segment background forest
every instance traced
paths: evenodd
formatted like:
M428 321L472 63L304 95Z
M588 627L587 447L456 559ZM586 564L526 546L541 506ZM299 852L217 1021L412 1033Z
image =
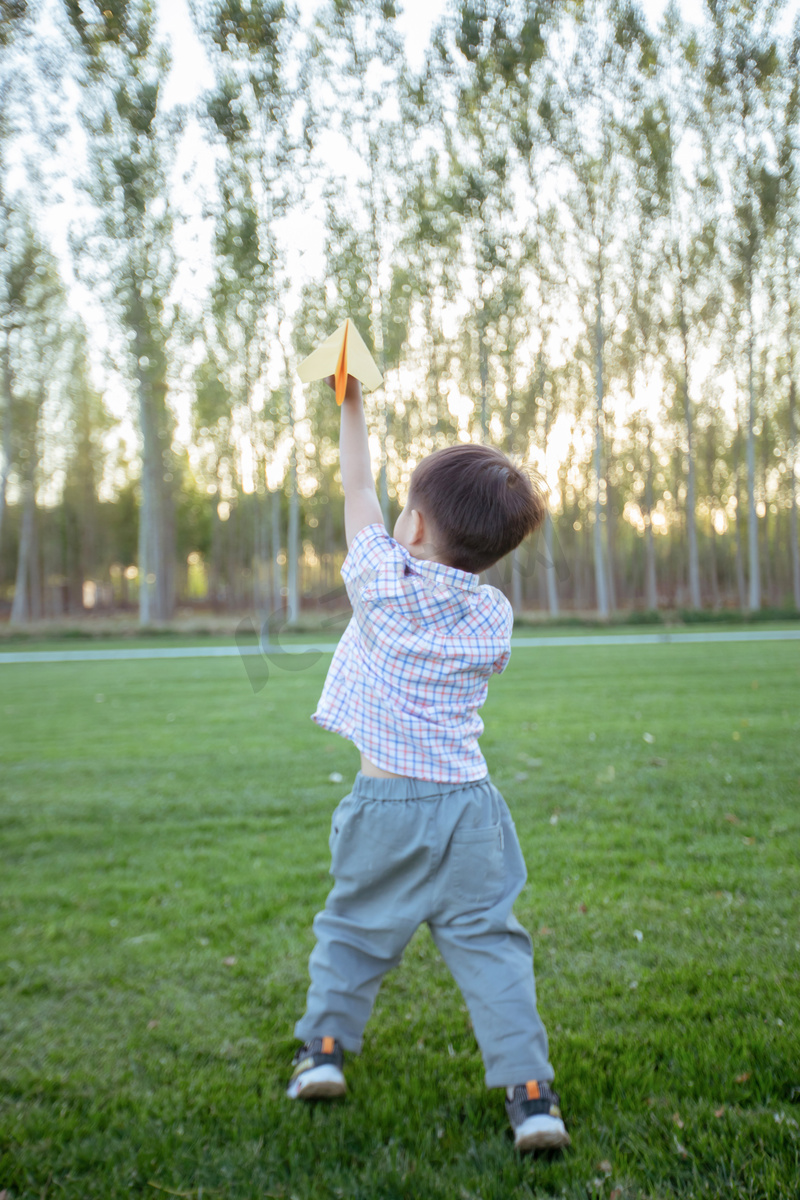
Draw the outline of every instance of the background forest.
M150 0L0 0L0 615L14 623L129 607L144 625L171 619L179 606L312 617L336 591L345 545L337 456L338 410L327 388L299 386L296 364L349 314L374 352L386 385L365 399L381 503L390 530L419 457L453 440L490 442L531 465L547 483L551 516L540 539L491 574L519 611L584 612L800 608L797 497L800 346L800 18L781 0L705 0L687 21L674 1L655 22L638 5L610 0L449 0L420 66L411 66L393 0L338 0L296 8L266 0L193 0L188 7L211 80L194 103L167 102L171 55Z

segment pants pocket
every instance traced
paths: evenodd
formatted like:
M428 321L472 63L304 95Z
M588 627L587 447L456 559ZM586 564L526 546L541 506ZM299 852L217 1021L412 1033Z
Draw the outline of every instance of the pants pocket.
M449 853L451 868L451 886L453 899L457 902L472 904L489 904L497 899L503 888L503 856L504 840L502 827L499 822L495 826L456 830L451 840Z

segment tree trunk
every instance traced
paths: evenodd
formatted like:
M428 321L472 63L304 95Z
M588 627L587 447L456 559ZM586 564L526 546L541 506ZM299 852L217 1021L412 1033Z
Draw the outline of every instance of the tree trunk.
M510 561L511 565L511 602L514 613L517 614L521 612L522 608L522 564L517 547L512 552Z
M740 609L744 611L747 604L741 527L742 523L741 502L741 475L740 430L737 429L735 444L736 448L735 481L736 514L735 533L736 557L736 578Z
M792 376L789 389L790 453L789 485L790 489L790 534L793 596L795 607L800 610L800 548L798 544L798 516L796 475L798 440L796 397L795 380Z
M613 495L608 475L608 455L605 454L605 469L606 497L605 510L606 518L605 522L606 532L605 560L607 575L607 592L609 609L613 613L617 608L617 593L615 571L615 538L616 530L614 518Z
M254 508L254 576L253 581L254 609L261 622L267 615L269 605L267 566L269 559L269 543L267 525L264 512L263 489L257 486L253 494ZM258 467L256 473L257 479L263 479L263 471L259 475Z
M480 393L481 409L481 440L484 445L488 444L488 360L488 349L486 344L485 327L485 308L480 308L478 320Z
M258 615L261 610L261 574L260 551L261 536L260 529L260 518L257 485L252 494L253 508L253 537L251 579L252 601L254 613ZM258 472L256 463L255 474L257 479Z
M770 510L767 502L767 477L769 466L769 445L766 430L762 430L761 439L763 492L765 500L765 513L763 519L763 525L760 535L760 554L762 590L768 604L776 605L776 580L774 575L771 548L771 533Z
M554 618L559 616L559 603L555 565L554 544L554 533L552 517L548 511L545 521L545 542L547 563L546 564L546 580L549 615Z
M794 318L795 314L792 287L787 286L787 310L789 385L788 407L789 423L789 486L790 492L789 519L790 552L792 591L795 608L800 610L800 548L798 543L797 479L798 429L796 394L795 322ZM792 277L792 267L789 257L789 243L788 238L785 243L785 277L788 282Z
M718 611L721 603L719 577L717 536L712 511L710 526L709 561L711 595L714 609ZM708 432L706 458L706 467L708 479L708 493L713 497L715 493L714 482L714 469L717 459L715 427L712 422Z
M655 545L652 523L653 487L652 427L648 424L647 429L648 438L647 443L647 466L645 488L646 518L645 527L645 580L646 606L648 610L655 611L658 607L658 600Z
M141 625L167 620L172 613L173 567L171 548L174 541L174 525L172 507L167 501L163 440L167 434L159 428L154 390L147 379L139 378L139 406L140 428L143 442L141 482L141 500L139 534L139 617Z
M8 335L6 331L2 349L2 397L3 401L2 420L3 424L2 435L2 467L0 467L0 547L2 544L2 531L6 507L7 485L11 468L12 442L12 374L9 356Z
M281 552L281 488L277 487L270 492L271 526L271 559L272 597L272 610L276 615L283 607L282 576L281 565L278 560Z
M720 609L720 597L717 559L718 555L717 548L717 534L712 521L710 532L709 554L710 558L709 565L712 603L715 610Z
M754 341L752 301L752 284L748 280L748 366L749 388L747 454L748 528L749 587L748 594L748 607L751 612L757 611L761 604L758 516L756 506L755 484L756 476L755 451L755 412L756 404L754 362Z
M296 624L300 617L299 594L299 500L297 486L296 449L293 439L290 463L290 481L289 514L287 541L287 597L288 619L290 625Z
M161 520L158 532L158 611L157 616L160 621L168 621L173 617L175 605L175 582L176 532L174 500L172 486L173 472L167 468L171 455L171 447L163 444L166 439L166 431L164 437L159 439L158 478Z
M604 556L602 527L603 505L601 499L603 415L603 338L601 277L599 271L596 282L595 376L596 390L595 438L594 459L595 497L594 547L595 575L598 613L602 619L608 619L609 613Z
M142 626L149 626L154 616L154 593L156 558L155 549L155 530L158 520L158 503L157 490L154 484L154 461L158 450L150 401L149 390L144 379L139 379L139 409L140 429L143 441L141 480L141 498L139 520L138 566L139 570L139 621Z
M225 573L223 555L222 523L219 514L219 476L217 476L218 486L211 512L211 552L210 591L213 612L218 613L222 610L224 579Z
M23 624L30 620L38 619L41 613L40 575L38 561L36 498L34 480L30 477L25 480L23 487L23 503L15 587L10 620L11 625Z
M696 475L695 471L693 415L689 392L689 362L688 333L683 304L682 292L683 286L681 280L681 328L683 351L682 386L684 414L687 438L687 480L686 520L688 547L688 566L690 607L697 612L702 606L696 520Z
M142 441L141 498L139 537L139 616L141 626L154 621L165 621L172 615L174 600L174 551L175 539L174 514L166 460L169 452L166 412L166 386L163 379L150 377L140 368L138 375L139 418ZM134 318L132 325L138 363L147 358L148 345L142 316L141 326Z
M384 524L388 531L390 524L387 459L387 446L389 426L389 411L386 393L386 385L384 381L383 390L382 415L381 426L381 457L379 473L379 495L381 511Z

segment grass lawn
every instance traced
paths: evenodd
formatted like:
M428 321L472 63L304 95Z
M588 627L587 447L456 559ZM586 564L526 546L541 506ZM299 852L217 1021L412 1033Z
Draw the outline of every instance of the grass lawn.
M516 911L534 936L539 996L573 1148L562 1156L520 1159L513 1151L500 1093L485 1090L481 1062L460 996L423 928L381 990L362 1056L346 1063L350 1095L344 1103L298 1107L283 1098L296 1019L304 1007L312 919L328 892L328 819L357 767L353 747L309 722L329 658L297 673L276 669L256 696L238 659L19 665L0 667L0 1196L17 1197L240 1197L483 1200L544 1196L618 1200L707 1197L797 1198L800 1175L800 855L800 644L789 643L519 649L506 673L492 681L482 743L491 772L513 811L531 876Z

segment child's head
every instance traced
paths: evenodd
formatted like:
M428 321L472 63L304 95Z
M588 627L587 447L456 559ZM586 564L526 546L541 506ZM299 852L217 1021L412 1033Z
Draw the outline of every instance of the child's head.
M417 557L432 558L459 569L479 574L506 555L542 524L547 511L544 497L527 473L494 448L476 444L459 444L439 450L426 457L413 472L406 505L395 526L394 537Z

